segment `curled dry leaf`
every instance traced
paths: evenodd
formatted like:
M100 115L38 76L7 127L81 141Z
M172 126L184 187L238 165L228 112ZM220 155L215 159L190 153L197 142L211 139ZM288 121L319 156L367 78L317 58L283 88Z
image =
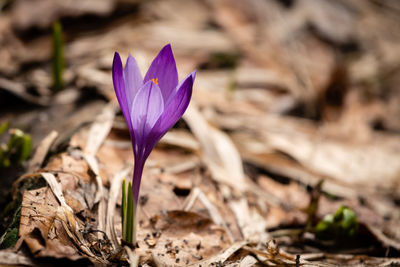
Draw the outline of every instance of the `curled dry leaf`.
M89 259L94 262L101 263L105 263L111 254L104 249L108 246L106 242L100 251L98 244L100 241L93 233L90 229L97 228L90 219L91 215L90 209L94 204L94 198L96 191L96 187L88 172L89 168L88 163L82 159L81 152L72 151L51 158L49 162L45 168L46 172L41 174L46 180L51 187L43 187L37 190L25 191L22 198L21 220L19 233L22 239L37 257L46 257L67 258L71 260L76 260ZM80 213L85 214L83 221L75 215ZM107 240L107 236L101 237Z
M54 195L48 186L36 190L26 191L24 192L21 212L21 219L19 231L19 235L27 245L30 250L36 257L42 257L67 258L71 260L77 260L85 258L75 249L73 241L71 241L64 227L69 222L63 221L65 217L59 215L61 207Z

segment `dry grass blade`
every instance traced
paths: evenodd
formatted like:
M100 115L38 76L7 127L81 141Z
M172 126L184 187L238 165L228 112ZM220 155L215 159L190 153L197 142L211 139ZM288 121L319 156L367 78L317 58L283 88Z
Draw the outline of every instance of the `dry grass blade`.
M85 154L90 155L95 155L109 133L112 127L113 122L115 113L115 107L112 103L108 104L96 118L91 126L84 151Z
M106 230L107 236L109 236L113 245L114 249L116 249L120 248L120 247L116 234L114 224L115 211L115 207L117 202L117 199L121 190L121 186L123 179L127 177L127 175L131 172L132 168L133 167L128 167L115 174L111 181L111 187L109 192L109 196L108 200L107 209Z
M236 148L228 135L217 129L210 126L203 117L193 101L184 115L185 122L186 121L194 134L201 144L203 153L202 157L205 163L210 170L214 179L219 182L229 185L234 188L239 192L243 192L246 188L246 186L241 158Z
M94 173L98 190L95 197L94 204L99 202L98 213L98 229L102 231L106 231L106 208L104 191L103 184L102 180L99 174L99 169L98 165L97 160L95 156L98 150L102 144L104 142L112 127L113 122L115 113L115 106L111 103L106 106L98 116L97 116L95 121L90 128L83 156ZM101 233L99 233L100 238Z
M28 173L31 173L38 170L41 166L51 146L54 142L57 137L58 137L58 133L55 131L53 131L45 137L38 146L30 162L29 161Z
M253 241L258 242L269 239L269 237L265 230L267 228L267 224L264 218L254 209L250 210L248 203L245 197L239 200L230 202L229 205L232 211L234 212L236 219L238 225L244 238L244 239Z
M52 173L48 173L44 172L40 174L42 175L42 176L46 181L49 185L52 191L56 197L59 202L61 206L69 212L73 212L72 208L65 202L65 199L63 194L61 185L60 185L56 179L56 178Z

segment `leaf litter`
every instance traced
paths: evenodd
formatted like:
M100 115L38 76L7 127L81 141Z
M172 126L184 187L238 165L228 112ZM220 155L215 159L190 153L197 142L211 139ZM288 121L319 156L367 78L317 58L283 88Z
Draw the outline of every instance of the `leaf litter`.
M86 265L200 266L395 266L399 264L400 247L399 176L399 108L398 69L400 58L397 47L400 37L397 32L399 5L394 1L293 1L240 1L236 0L200 1L106 1L100 5L77 1L75 8L43 0L38 1L46 16L40 16L31 10L29 1L20 0L5 6L1 20L0 101L4 105L0 120L8 120L31 133L37 149L24 175L14 181L13 200L21 206L16 248L0 251L0 264L41 265L55 259ZM117 108L111 81L111 58L116 49L125 57L132 50L141 70L146 69L157 50L168 42L172 42L181 74L198 68L192 104L182 120L162 139L145 166L140 202L138 245L130 248L121 243L120 191L121 179L132 176L133 156L129 146L129 133ZM349 207L356 215L360 229L355 238L345 243L320 241L308 224L315 225L326 215L335 213L342 206ZM67 89L54 96L48 89L51 83L49 30L54 19L61 19L66 36L65 51L67 65L64 78ZM313 217L308 212L314 189L323 180ZM25 107L17 112L8 102Z

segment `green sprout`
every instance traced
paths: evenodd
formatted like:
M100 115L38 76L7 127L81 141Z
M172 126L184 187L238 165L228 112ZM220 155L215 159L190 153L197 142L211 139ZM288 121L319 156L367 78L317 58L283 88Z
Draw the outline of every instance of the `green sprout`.
M315 228L315 232L318 238L326 240L345 239L354 237L357 233L358 229L358 222L355 213L349 208L345 206L341 206L336 212L335 214L328 214L317 224Z
M56 91L60 91L63 87L63 71L64 67L63 44L63 33L61 23L57 21L53 23L52 30L53 31L52 36L53 49L52 58L52 63L53 85L53 90Z
M236 67L242 55L238 52L216 52L211 54L208 62L203 66L201 67L211 69L209 68L216 69L232 69Z
M28 159L31 153L32 149L32 140L30 135L25 133L19 129L10 129L9 131L10 137L7 143L0 144L0 167L7 168L15 164L20 164L24 161ZM0 135L4 133L9 127L9 122L5 122L0 125Z
M7 121L3 122L0 126L0 135L2 135L9 127L9 123L10 122Z
M135 219L135 209L132 187L132 183L130 182L128 183L128 187L126 187L126 181L124 178L122 185L122 203L121 207L122 227L122 237L125 242L129 244L135 244L136 240L136 231L135 226L136 228Z

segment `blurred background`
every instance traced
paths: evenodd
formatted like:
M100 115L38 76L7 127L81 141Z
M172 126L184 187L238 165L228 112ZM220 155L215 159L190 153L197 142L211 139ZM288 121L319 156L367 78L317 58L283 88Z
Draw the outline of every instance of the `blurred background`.
M54 129L60 133L55 151L62 151L70 138L81 127L91 123L109 101L115 101L111 75L112 60L115 50L120 53L124 63L129 53L136 58L143 75L161 47L171 42L181 80L195 68L197 72L193 95L194 104L211 127L227 135L239 153L245 176L278 201L274 212L258 211L265 220L264 229L278 229L282 225L305 224L307 215L281 208L282 201L298 209L307 207L311 190L323 179L322 191L328 194L320 198L319 216L334 212L341 205L351 206L356 212L358 220L385 233L384 237L376 235L381 244L400 250L400 38L400 1L396 0L159 0L0 0L0 121L31 135L33 148ZM1 171L4 195L15 177L27 171L21 166ZM192 117L178 123L175 129L189 133L196 120ZM114 123L114 128L124 122L119 114ZM165 139L164 143L180 143L179 139ZM10 134L5 132L1 140L6 140ZM249 205L257 201L249 197ZM379 249L377 254L384 255Z
M195 95L201 105L201 95L213 91L216 96L223 94L239 107L246 103L261 112L288 115L294 118L304 118L321 125L339 126L334 133L343 137L364 140L372 132L398 133L400 129L400 112L398 83L399 55L399 5L397 0L369 1L256 0L244 1L146 1L88 0L78 1L28 0L2 0L1 5L1 44L0 58L2 119L12 119L22 127L31 131L35 141L51 129L58 129L69 112L77 112L75 107L68 111L68 104L74 97L94 104L99 99L110 99L113 94L110 72L114 50L120 52L125 59L129 52L139 61L143 74L157 51L168 42L172 44L181 76L196 68L199 72ZM65 70L63 74L63 92L54 97L52 74L52 24L58 20L63 28ZM47 109L36 109L56 105L57 112ZM17 113L32 111L33 107L39 112L29 112L22 117Z

